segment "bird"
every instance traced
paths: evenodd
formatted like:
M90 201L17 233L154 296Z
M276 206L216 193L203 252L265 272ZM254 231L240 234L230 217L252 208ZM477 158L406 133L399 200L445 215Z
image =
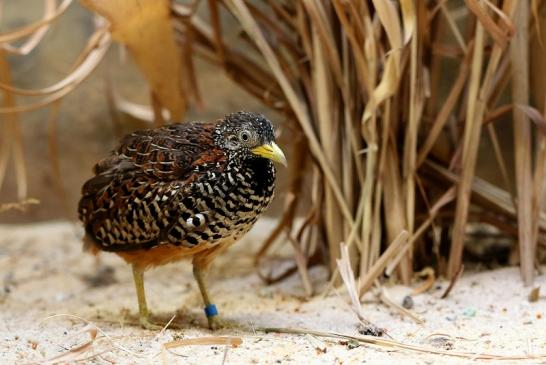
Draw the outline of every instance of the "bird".
M148 269L189 258L193 266L193 274L201 293L209 328L218 328L218 310L211 300L204 277L213 259L239 240L253 225L270 204L274 194L276 174L275 162L287 166L286 156L275 142L274 128L270 120L260 114L242 111L233 113L215 121L175 123L156 128L136 131L124 137L109 156L99 161L93 168L94 175L83 184L81 198L78 205L78 213L85 229L83 249L94 254L109 252L116 254L132 267L139 309L139 324L147 330L161 327L151 321L144 290L144 272Z

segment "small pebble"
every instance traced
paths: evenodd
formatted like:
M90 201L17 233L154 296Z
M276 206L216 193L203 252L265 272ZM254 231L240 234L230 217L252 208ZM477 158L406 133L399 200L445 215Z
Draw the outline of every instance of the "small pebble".
M349 340L347 345L347 349L352 350L350 349L354 349L360 346L361 345L357 342L359 341L354 340L350 339L352 340Z
M408 295L404 297L402 303L402 307L409 310L413 308L414 304L413 298L410 296Z
M474 317L476 314L476 309L470 307L463 309L463 315L467 316L468 317Z
M385 333L385 329L384 328L380 328L372 324L365 325L361 324L360 326L359 324L358 332L363 335L367 335L371 336L380 337Z
M454 345L452 340L451 339L447 337L442 336L440 337L435 337L429 340L429 343L433 346L437 348L442 348L446 350L452 350Z

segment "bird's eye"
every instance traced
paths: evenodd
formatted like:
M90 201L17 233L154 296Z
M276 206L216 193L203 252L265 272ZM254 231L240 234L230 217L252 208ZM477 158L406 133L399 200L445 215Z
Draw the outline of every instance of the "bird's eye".
M242 131L239 135L240 140L243 142L247 142L249 141L251 137L250 132L246 131Z

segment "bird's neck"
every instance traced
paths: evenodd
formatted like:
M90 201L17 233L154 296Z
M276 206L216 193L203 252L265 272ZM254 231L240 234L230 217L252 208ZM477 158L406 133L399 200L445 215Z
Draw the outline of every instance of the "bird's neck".
M252 176L251 181L252 187L257 195L267 195L272 192L275 182L276 171L274 165L271 160L264 158L258 157L256 158L251 158L243 160L242 168Z

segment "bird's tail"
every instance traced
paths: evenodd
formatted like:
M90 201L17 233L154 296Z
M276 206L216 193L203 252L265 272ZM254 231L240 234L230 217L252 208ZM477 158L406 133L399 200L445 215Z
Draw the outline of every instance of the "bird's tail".
M95 242L93 238L91 237L86 233L84 237L83 238L83 251L91 254L95 256L99 254L101 252L100 251L97 247Z

